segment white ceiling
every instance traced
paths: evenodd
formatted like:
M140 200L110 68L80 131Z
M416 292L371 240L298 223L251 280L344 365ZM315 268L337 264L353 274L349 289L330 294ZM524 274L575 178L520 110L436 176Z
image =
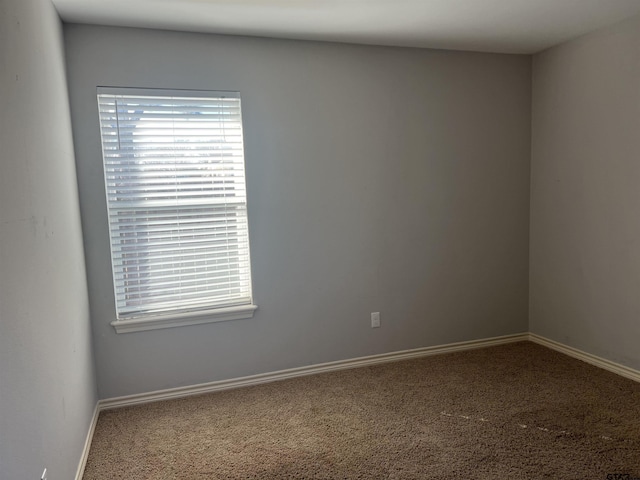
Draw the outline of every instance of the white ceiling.
M71 22L230 34L371 44L511 53L533 53L640 13L640 0L52 0L63 20Z

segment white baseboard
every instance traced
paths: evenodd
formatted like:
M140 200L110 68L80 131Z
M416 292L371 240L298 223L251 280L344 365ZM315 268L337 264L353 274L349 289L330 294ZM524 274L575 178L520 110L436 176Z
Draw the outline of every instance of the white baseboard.
M75 480L82 480L88 457L89 452L94 434L95 429L100 411L100 402L98 401L94 409L93 415L82 452L81 458L78 467L75 478Z
M111 409L220 391L322 373L428 356L500 345L522 341L531 341L640 383L640 371L582 351L532 333L524 333L490 338L393 352L319 364L207 383L100 400L97 406L97 410L92 427L94 429L98 411Z
M635 381L640 383L640 371L634 369L611 361L568 346L533 333L529 333L528 336L530 341L544 346L598 367Z
M529 333L523 333L479 340L460 342L437 346L419 348L325 363L273 372L190 386L169 389L146 393L99 400L99 410L103 410L202 394L277 381L291 378L372 365L414 358L493 346L529 340Z

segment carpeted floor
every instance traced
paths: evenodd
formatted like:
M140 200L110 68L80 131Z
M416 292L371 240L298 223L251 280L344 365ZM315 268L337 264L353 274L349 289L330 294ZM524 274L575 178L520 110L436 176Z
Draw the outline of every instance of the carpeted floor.
M508 345L318 375L189 398L101 412L83 480L144 479L558 479L606 480L608 474L628 474L629 478L640 477L640 384L623 378L529 342Z

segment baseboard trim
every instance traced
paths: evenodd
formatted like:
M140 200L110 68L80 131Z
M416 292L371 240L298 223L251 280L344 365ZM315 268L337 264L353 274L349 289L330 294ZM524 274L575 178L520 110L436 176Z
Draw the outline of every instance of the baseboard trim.
M92 418L83 449L81 457L76 474L75 480L82 480L94 434L99 414L101 409L100 406L100 402L98 401L95 406Z
M634 369L568 346L533 333L524 333L456 343L399 351L313 365L213 382L100 400L97 406L97 411L91 428L94 429L98 411L191 396L284 380L292 378L361 367L428 356L482 348L523 341L531 341L640 383L640 371Z
M298 377L379 364L427 356L481 348L529 340L529 333L523 333L483 339L393 352L319 364L283 370L279 371L196 385L169 389L140 394L111 398L98 401L100 410L104 410L153 402L179 398L255 385Z
M533 342L580 360L595 366L640 383L640 371L634 369L580 350L549 339L533 333L528 333L529 340Z

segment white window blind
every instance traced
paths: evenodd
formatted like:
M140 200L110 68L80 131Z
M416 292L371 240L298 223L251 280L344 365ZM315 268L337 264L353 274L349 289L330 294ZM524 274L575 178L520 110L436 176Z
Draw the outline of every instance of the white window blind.
M251 281L240 95L232 92L201 92L98 88L98 99L117 318L123 320L156 315L180 314L213 310L226 307L251 304Z

